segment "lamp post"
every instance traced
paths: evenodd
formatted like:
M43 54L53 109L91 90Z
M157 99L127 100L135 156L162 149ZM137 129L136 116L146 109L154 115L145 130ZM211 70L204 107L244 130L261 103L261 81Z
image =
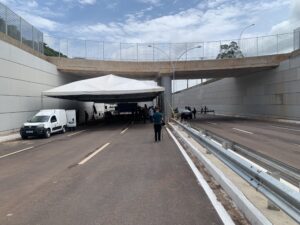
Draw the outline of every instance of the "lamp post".
M181 59L181 57L187 53L187 52L197 48L201 48L203 46L199 45L195 46L188 49L187 49L180 54L176 59L175 64L174 62L171 58L171 56L169 55L163 50L153 45L148 45L149 49L150 48L156 49L166 55L170 62L172 67L172 78L173 82L172 87L173 90L171 91L174 91L175 81L175 74L176 66L177 62ZM172 92L172 112L174 108L174 97Z
M243 34L245 30L253 26L255 26L255 24L251 24L245 27L241 30L240 35L238 41L239 39L239 48L240 46L240 42Z

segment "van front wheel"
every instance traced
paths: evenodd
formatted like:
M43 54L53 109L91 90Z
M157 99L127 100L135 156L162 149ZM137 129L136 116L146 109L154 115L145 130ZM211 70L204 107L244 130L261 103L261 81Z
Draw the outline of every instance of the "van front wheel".
M47 129L45 133L45 138L49 138L51 136L50 129Z

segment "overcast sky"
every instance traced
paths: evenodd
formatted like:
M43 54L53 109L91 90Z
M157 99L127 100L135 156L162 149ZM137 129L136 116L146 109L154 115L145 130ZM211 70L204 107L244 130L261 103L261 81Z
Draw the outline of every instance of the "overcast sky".
M243 37L278 33L291 32L295 28L300 26L300 0L0 0L0 1L8 6L42 31L51 36L59 37L121 42L184 42L203 41L238 38L241 31L244 27L255 22L256 25L245 32Z

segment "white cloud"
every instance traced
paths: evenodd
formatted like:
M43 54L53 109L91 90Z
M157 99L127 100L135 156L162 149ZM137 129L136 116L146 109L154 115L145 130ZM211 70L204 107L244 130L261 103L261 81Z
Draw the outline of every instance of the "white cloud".
M285 33L290 32L295 29L299 27L300 27L300 1L298 0L292 0L292 4L290 6L290 12L291 10L290 16L288 19L281 22L277 24L272 26L271 31L274 34L281 33Z
M161 0L137 0L140 2L147 4L149 4L157 6L161 4Z
M79 3L85 5L92 5L96 3L98 1L96 0L78 0Z
M59 29L60 25L60 24L52 20L44 18L40 16L31 14L32 13L22 12L18 12L19 15L22 15L23 18L29 22L35 27L39 29L41 29L51 31L56 31Z

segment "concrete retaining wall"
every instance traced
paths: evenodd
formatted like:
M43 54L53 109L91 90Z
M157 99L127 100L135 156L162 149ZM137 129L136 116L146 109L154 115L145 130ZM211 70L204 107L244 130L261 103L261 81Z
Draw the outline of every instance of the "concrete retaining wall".
M299 54L293 54L299 56L293 56L289 59L282 62L278 68L262 72L251 74L238 78L226 78L204 85L199 85L189 89L176 93L174 97L175 106L182 107L189 105L199 110L201 106L206 105L208 108L213 109L219 114L248 116L274 118L282 118L287 119L300 120L300 58Z
M24 51L12 45L0 40L0 104L0 133L7 132L20 128L20 125L42 108L42 103L41 92L78 79L78 77L60 74L57 70L55 65ZM44 108L74 108L83 107L83 104L80 105L75 102L59 100L48 98L44 98L43 103Z

